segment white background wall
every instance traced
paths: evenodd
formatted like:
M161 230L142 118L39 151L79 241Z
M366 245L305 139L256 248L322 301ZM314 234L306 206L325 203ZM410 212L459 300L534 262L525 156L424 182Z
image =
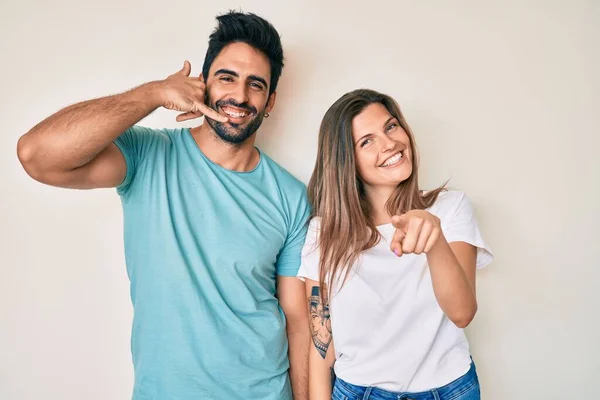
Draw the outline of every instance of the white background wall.
M479 370L484 400L600 398L600 346L598 285L600 281L600 163L598 159L600 115L600 3L596 1L473 0L469 1L194 1L118 0L2 1L0 5L0 326L0 400L129 399L133 382L128 340L132 314L123 254L121 204L113 190L70 191L43 186L29 179L19 165L14 151L18 137L43 118L69 104L89 98L119 92L146 81L162 78L179 69L184 59L192 61L193 73L199 73L215 15L234 7L255 12L271 21L281 33L287 60L275 110L260 130L259 146L307 183L315 160L318 125L327 107L344 92L364 86L389 93L401 103L418 141L422 156L422 185L432 187L451 177L451 186L465 190L476 204L484 234L496 253L495 263L478 275L479 313L467 332ZM174 113L160 110L143 122L151 127L177 126Z

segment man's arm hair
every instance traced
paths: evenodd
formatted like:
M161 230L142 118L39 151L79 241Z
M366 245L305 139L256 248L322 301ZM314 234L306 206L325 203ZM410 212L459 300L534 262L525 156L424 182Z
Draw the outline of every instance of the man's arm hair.
M124 157L112 142L125 131L157 108L160 103L157 96L155 83L143 85L124 93L82 102L65 108L39 123L19 139L17 147L18 157L25 170L32 178L50 185L73 188L113 187L119 185L125 177L126 169Z

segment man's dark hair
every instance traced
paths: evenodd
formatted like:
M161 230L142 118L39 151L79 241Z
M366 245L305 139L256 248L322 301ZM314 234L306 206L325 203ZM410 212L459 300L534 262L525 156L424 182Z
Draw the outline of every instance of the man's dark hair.
M266 55L270 62L271 70L271 75L269 89L269 95L275 91L284 65L283 58L283 51L279 35L274 26L264 19L252 13L246 13L231 11L217 17L218 25L209 38L209 43L202 70L203 75L207 80L210 68L215 59L224 47L231 43L242 42L252 46Z

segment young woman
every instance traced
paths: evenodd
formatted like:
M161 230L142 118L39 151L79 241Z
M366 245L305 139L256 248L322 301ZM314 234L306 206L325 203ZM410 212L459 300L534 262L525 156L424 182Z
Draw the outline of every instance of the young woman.
M418 159L414 138L396 102L388 96L371 90L356 90L341 97L327 112L321 124L316 166L309 185L309 194L313 210L298 276L306 281L313 343L309 357L310 400L329 399L412 399L417 400L480 399L478 379L463 330L472 320L476 312L475 271L491 262L493 256L481 237L471 204L464 193L440 188L423 193L418 186ZM335 377L332 389L331 370L335 360Z

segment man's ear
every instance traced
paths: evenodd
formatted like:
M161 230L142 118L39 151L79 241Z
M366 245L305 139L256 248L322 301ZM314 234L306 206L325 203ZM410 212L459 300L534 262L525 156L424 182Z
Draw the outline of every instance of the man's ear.
M271 113L271 112L274 107L276 100L276 96L277 92L273 92L269 97L265 110L266 112Z

